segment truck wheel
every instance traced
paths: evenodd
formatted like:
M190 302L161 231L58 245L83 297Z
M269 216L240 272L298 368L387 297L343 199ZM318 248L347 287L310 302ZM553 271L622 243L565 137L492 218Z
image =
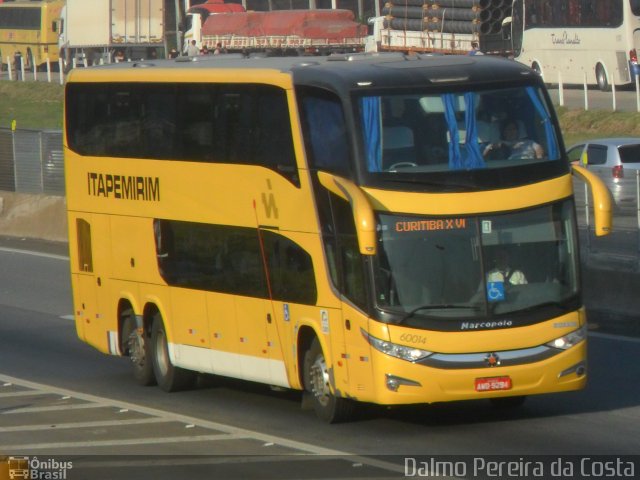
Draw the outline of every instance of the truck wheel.
M195 372L176 367L172 364L169 356L167 340L162 318L160 314L156 313L153 320L151 339L151 343L153 352L153 368L156 381L159 386L166 392L173 392L188 389L194 385L196 378Z
M156 383L153 368L150 339L147 332L137 330L135 316L133 310L127 309L120 314L123 319L121 347L122 352L128 355L132 363L134 377L139 384L145 386L155 385Z
M611 91L611 86L608 80L606 72L602 64L599 63L596 67L596 79L599 90L603 92L607 92Z
M350 400L334 396L332 392L330 386L329 370L319 341L316 337L312 343L310 349L305 353L303 375L305 390L305 395L309 395L312 400L314 411L319 418L329 423L336 423L349 420L353 413L354 407L354 403Z

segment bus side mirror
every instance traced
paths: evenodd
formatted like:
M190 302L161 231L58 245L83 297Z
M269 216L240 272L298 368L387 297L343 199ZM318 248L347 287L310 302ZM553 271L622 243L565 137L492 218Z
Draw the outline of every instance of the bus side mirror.
M597 236L605 236L612 232L612 204L610 192L600 178L593 173L582 166L572 165L573 174L579 177L589 186L593 200L593 206L595 221L595 232Z
M331 192L348 201L351 206L356 228L360 253L363 255L376 255L376 231L375 220L372 207L366 195L359 187L349 180L324 172L318 172L318 177L321 184Z

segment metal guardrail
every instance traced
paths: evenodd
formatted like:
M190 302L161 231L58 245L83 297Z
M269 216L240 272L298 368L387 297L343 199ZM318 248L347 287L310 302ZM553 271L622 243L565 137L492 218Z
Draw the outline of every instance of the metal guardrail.
M64 160L62 144L62 132L58 130L33 130L0 128L0 191L10 191L20 193L41 194L65 196L64 173ZM619 186L634 192L635 201L616 205L614 212L614 226L613 233L606 237L594 237L590 219L592 212L589 195L584 183L580 181L574 181L576 205L582 240L583 258L587 263L600 262L631 271L640 271L640 172L632 172Z
M33 130L0 128L0 190L22 193L55 195L63 196L65 192L64 185L64 161L62 143L62 132L57 130Z

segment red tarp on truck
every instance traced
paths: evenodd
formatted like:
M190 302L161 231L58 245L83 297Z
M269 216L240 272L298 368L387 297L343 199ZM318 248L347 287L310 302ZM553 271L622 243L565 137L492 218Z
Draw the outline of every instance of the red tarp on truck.
M354 21L354 14L349 10L328 10L286 10L263 12L223 13L209 16L205 22L202 29L203 37L231 35L246 37L295 36L311 39L326 39L330 42L339 42L348 38L359 38L367 35L367 27Z
M229 3L224 3L224 0L209 0L205 3L192 6L189 10L190 13L213 14L219 13L240 12L245 12L244 8L241 4Z

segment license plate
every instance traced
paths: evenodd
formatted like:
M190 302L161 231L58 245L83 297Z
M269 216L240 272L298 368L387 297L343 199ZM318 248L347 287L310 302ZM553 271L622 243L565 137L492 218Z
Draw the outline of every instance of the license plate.
M493 377L477 378L475 381L475 390L478 392L491 391L510 390L512 387L512 382L510 377L506 376L499 377Z

